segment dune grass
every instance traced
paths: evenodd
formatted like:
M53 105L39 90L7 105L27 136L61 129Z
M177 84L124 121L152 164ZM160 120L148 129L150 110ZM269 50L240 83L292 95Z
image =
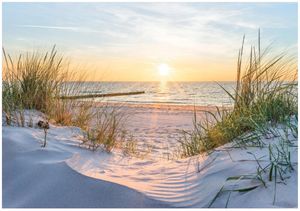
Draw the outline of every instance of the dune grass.
M58 55L54 45L51 51L44 54L38 52L30 54L31 53L20 54L18 58L14 60L9 54L8 56L3 48L3 52L5 63L3 71L4 75L3 79L4 85L3 99L6 106L13 105L13 109L17 108L20 106L25 109L36 109L45 112L55 97L59 95L60 85L66 78L68 74L68 70L64 62L64 58Z
M107 109L100 106L95 106L96 102L92 99L88 101L84 100L70 99L61 99L61 96L74 96L81 95L84 90L84 83L87 82L85 75L70 69L70 65L64 57L58 54L55 45L50 51L45 53L37 52L21 54L15 59L12 57L3 49L3 87L2 91L3 113L5 117L7 125L15 125L25 127L25 118L24 111L28 109L38 110L46 114L47 120L55 124L80 127L84 131L88 133L88 137L93 143L95 149L100 146L109 152L118 144L121 134L121 127L123 115L115 109L111 108L109 113ZM28 124L32 128L34 124L32 120ZM96 91L100 87L91 87ZM96 122L96 126L92 125Z
M31 53L20 54L17 58L13 58L3 50L3 87L2 94L3 110L6 117L6 121L9 126L12 123L12 119L18 119L18 112L22 117L24 109L35 109L47 113L52 110L56 100L60 93L63 82L66 81L70 74L69 72L68 65L62 56L58 55L57 51L54 46L51 51L44 53L37 52ZM24 124L20 125L24 127Z
M262 161L250 152L257 164L256 172L245 175L233 175L227 178L224 184L219 191L208 205L208 207L214 206L215 201L219 199L221 195L227 194L227 200L223 207L228 207L231 199L231 193L236 192L246 192L251 191L261 186L266 187L267 182L274 184L273 206L276 202L277 196L277 192L276 188L278 183L284 183L288 179L296 164L291 161L291 149L298 146L294 142L298 136L298 123L297 68L297 62L290 56L286 54L282 54L275 56L271 56L270 48L261 53L260 46L260 34L258 37L258 49L252 46L250 49L250 55L245 65L242 65L244 41L238 55L237 68L237 76L236 85L232 92L219 85L234 102L232 109L217 108L217 112L205 112L207 117L198 122L196 112L194 112L194 127L192 131L183 131L183 135L180 141L181 145L180 149L182 157L188 157L198 155L204 153L213 153L217 147L228 143L232 143L231 148L263 147L268 149L268 153L265 157L269 157L269 159ZM227 186L231 183L237 184L247 180L252 182L257 181L251 185L243 187ZM266 145L265 139L277 140Z
M181 145L181 156L187 157L211 151L217 147L233 141L238 141L239 146L259 146L262 144L259 140L259 136L269 134L268 126L275 124L285 122L287 118L297 114L297 68L296 63L293 58L283 54L272 56L269 48L262 52L260 49L260 35L258 38L258 49L251 45L250 54L246 65L241 64L244 56L244 37L243 43L238 55L237 68L237 75L236 86L232 92L219 85L235 103L232 109L227 109L217 108L218 112L207 112L207 118L197 122L197 114L194 115L194 129L191 131L183 131L183 136L180 141ZM251 131L256 132L249 135L244 135Z
M245 175L241 175L231 176L226 179L223 186L222 186L213 199L209 203L208 207L212 207L218 198L222 195L227 194L227 199L224 207L227 208L229 204L231 198L231 193L235 192L239 192L241 193L251 191L257 188L262 186L267 188L267 186L273 183L274 189L272 204L275 205L277 198L277 184L281 183L285 184L286 180L290 178L290 173L297 167L297 163L293 162L291 156L291 151L293 147L298 147L297 142L296 144L298 135L295 133L294 129L298 127L298 123L297 116L294 116L288 121L283 122L280 129L276 128L277 133L276 136L277 142L273 143L270 143L266 146L268 150L268 154L259 158L256 157L254 153L250 152L247 153L253 156L254 160L257 164L256 172ZM238 186L237 184L242 181L246 181L251 182L244 187L242 186ZM232 186L226 186L231 183L234 183L238 187Z
M119 146L126 139L125 135L125 131L123 126L124 120L125 115L119 110L115 108L111 108L106 106L96 109L94 113L95 116L94 121L95 127L90 127L87 131L87 137L86 141L91 145L92 150L96 150L97 148L101 147L107 152L111 152L115 148Z

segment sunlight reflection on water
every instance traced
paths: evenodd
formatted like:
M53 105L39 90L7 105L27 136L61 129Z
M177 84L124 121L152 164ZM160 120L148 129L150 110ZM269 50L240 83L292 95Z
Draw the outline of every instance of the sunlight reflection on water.
M170 82L161 80L160 82L87 82L82 85L82 94L103 93L117 93L128 92L145 91L145 94L102 98L97 99L98 101L113 102L138 103L147 104L154 104L158 103L165 104L192 105L201 105L206 106L211 105L215 106L228 105L232 105L232 101L226 93L221 88L217 83L213 82ZM234 86L234 82L221 82L219 83L232 93L232 89Z

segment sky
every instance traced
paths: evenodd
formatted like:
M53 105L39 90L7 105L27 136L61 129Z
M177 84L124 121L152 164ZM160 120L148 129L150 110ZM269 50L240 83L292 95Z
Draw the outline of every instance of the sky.
M241 45L244 33L246 37L245 51L249 50L250 45L257 45L257 32L260 27L262 48L267 46L271 43L274 51L285 51L297 53L297 3L206 3L202 2L190 3L94 3L7 3L2 4L2 44L8 53L15 56L19 53L38 50L42 51L49 50L55 44L60 53L64 55L69 60L73 67L80 67L89 74L93 74L93 80L120 81L157 81L161 80L180 81L230 81L235 80L236 63L238 51Z

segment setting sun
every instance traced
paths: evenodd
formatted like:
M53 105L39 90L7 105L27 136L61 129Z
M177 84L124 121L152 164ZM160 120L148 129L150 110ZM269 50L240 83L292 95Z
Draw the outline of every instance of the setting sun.
M242 2L238 1L100 1L22 1L4 0L2 4L2 127L1 131L2 161L2 208L9 208L113 208L166 209L177 208L185 209L208 208L258 208L279 209L299 207L298 116L298 64L298 4L295 0L283 1Z
M158 68L159 72L160 75L163 76L168 76L170 72L170 68L169 65L165 64L160 64Z

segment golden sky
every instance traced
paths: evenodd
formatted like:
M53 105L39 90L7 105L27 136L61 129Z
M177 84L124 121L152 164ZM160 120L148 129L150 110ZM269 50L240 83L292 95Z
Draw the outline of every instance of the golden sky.
M256 45L258 28L261 29L263 47L274 41L276 50L283 48L297 52L297 3L207 3L201 2L187 3L99 3L3 3L3 45L8 53L13 54L35 50L49 50L55 43L59 51L71 60L73 67L83 69L88 73L92 75L91 80L121 81L159 81L163 80L182 81L230 81L235 80L236 61L238 50L241 45L243 35L246 34L245 50L249 51L251 45Z
M89 80L121 81L159 81L163 80L172 81L231 81L235 79L236 73L235 74L236 64L235 59L220 62L210 61L202 61L199 59L190 59L182 60L178 59L172 61L152 62L148 60L140 58L136 59L120 58L103 58L93 59L89 58L90 63L82 61L81 58L70 62L74 64L74 69L76 69L77 63L81 63L80 70L92 76ZM161 74L161 66L166 66L167 74Z

